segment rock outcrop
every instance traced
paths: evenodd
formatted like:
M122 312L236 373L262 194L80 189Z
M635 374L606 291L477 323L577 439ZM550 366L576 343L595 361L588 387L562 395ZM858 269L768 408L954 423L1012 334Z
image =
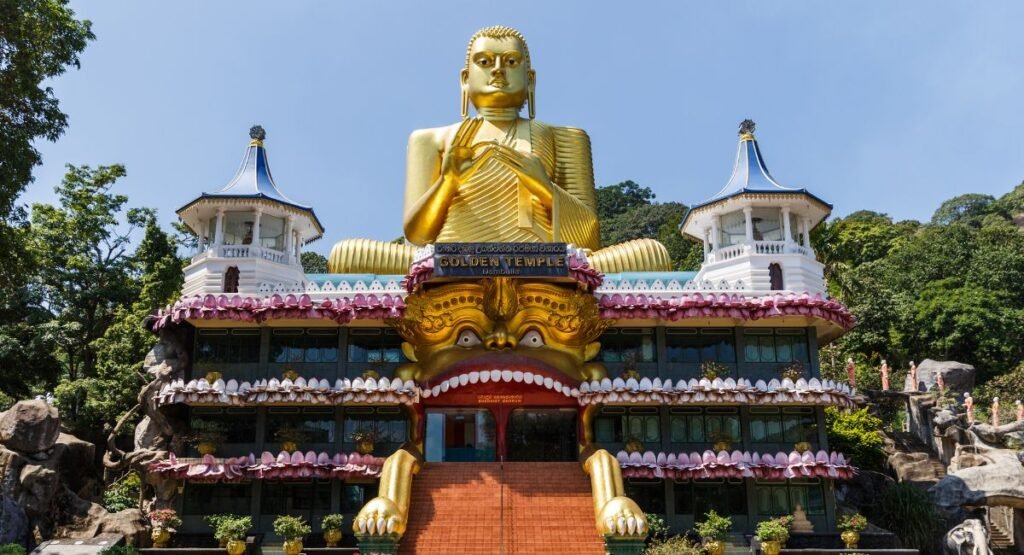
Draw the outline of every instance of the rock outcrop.
M146 530L142 513L136 509L112 514L93 501L103 489L95 471L95 446L70 435L61 433L59 416L56 409L41 401L24 401L16 404L0 418L0 543L36 544L51 537L90 538L101 532L118 532L133 542L140 540Z
M938 376L942 375L945 387L950 388L960 393L972 391L974 386L976 371L972 365L955 361L937 361L930 359L926 359L917 366L918 390L925 391L937 389Z

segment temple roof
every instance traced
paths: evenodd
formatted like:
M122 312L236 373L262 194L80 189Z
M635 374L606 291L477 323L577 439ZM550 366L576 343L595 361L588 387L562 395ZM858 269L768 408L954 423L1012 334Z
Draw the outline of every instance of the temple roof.
M311 207L300 204L292 200L282 193L273 179L268 160L267 151L263 144L266 134L262 126L256 125L250 129L250 142L246 149L241 165L233 178L221 190L211 193L204 193L178 210L179 213L200 200L221 198L242 199L246 198L271 200L308 213L315 222L316 226L322 230L322 226Z

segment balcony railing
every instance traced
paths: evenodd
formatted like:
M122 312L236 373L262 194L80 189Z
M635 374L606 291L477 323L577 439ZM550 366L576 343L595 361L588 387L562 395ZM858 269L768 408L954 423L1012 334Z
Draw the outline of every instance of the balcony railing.
M193 263L208 258L261 258L273 262L282 264L286 263L287 258L286 253L270 248L251 245L221 245L219 246L210 246L203 250L195 254L192 258Z
M722 247L708 253L706 257L706 262L720 262L730 260L743 255L751 254L764 255L797 254L805 256L813 256L811 249L795 242L777 241L752 241Z

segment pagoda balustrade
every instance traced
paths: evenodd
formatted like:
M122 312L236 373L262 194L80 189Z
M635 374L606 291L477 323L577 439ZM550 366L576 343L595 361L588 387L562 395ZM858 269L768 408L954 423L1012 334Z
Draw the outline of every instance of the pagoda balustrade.
M281 264L287 264L287 253L267 247L262 247L251 245L221 245L203 250L193 255L192 262L197 262L205 259L214 257L235 259L238 258L259 258Z
M710 263L727 261L742 256L751 254L764 255L796 254L811 257L815 256L811 249L796 242L782 241L746 241L739 243L721 247L711 250L706 254L705 261Z

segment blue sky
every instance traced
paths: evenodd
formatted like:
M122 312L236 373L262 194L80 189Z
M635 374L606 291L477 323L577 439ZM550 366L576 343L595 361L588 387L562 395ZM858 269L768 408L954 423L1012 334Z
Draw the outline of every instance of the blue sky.
M568 2L346 2L180 1L170 2L71 2L78 15L92 20L97 39L84 51L81 70L71 71L51 83L71 121L68 131L57 143L40 143L45 162L20 202L49 202L67 164L126 164L129 175L116 186L136 206L156 206L164 223L174 220L174 210L202 192L217 190L233 176L245 148L250 124L265 126L270 160L278 186L296 201L313 205L328 232L310 248L326 253L334 241L349 237L392 239L400 235L405 143L412 129L448 124L458 120L458 78L468 37L478 28L494 24L514 25L526 35L537 74L537 119L585 128L592 138L598 186L631 179L655 190L658 199L693 203L711 196L726 182L734 158L737 123L748 117L757 121L759 143L774 176L784 185L805 187L835 205L835 216L866 208L884 211L899 219L928 219L942 200L968 191L1002 195L1024 178L1024 58L1018 27L1024 18L1023 2Z

